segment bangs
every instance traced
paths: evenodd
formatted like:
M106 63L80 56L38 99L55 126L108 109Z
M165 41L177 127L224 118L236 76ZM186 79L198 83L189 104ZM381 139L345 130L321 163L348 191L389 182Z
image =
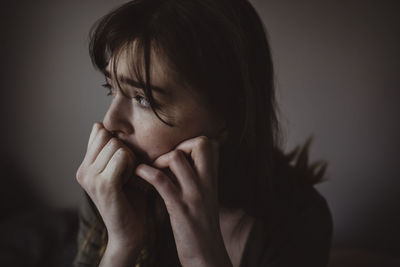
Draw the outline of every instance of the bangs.
M128 13L125 8L120 7L102 18L94 25L90 31L90 38L89 51L93 66L107 76L109 73L115 80L118 87L125 96L127 95L124 91L120 77L117 75L119 63L123 56L126 61L127 75L134 80L138 82L139 86L142 88L151 108L157 117L164 123L172 127L173 125L165 121L160 115L161 114L165 117L169 117L161 108L160 104L155 102L152 92L151 77L150 78L151 58L152 50L157 56L163 54L161 50L153 43L150 31L146 30L145 24L143 20L148 17L143 16L142 12L133 12L141 9L137 7L131 8ZM106 70L108 65L112 66L112 73ZM142 3L130 3L125 6L139 5ZM176 72L170 71L171 75L173 72L176 77ZM168 70L173 70L170 66ZM135 19L135 13L138 15Z
M170 126L156 112L160 110L154 102L150 81L150 67L152 52L161 59L175 83L196 91L212 112L226 120L226 127L229 134L221 153L221 164L219 185L221 200L227 207L245 207L249 212L262 201L269 202L269 197L273 195L276 165L281 159L277 156L279 131L277 116L274 86L274 76L271 53L263 23L249 1L241 0L133 0L110 12L96 23L90 32L90 56L95 67L104 73L108 63L116 67L123 58L127 60L129 73L141 85L153 111L161 121ZM113 76L118 78L116 68L113 68ZM245 185L254 180L254 185ZM120 87L121 82L115 79Z
M162 59L163 67L168 69L169 78L182 87L193 90L209 108L225 117L230 116L243 121L240 117L242 99L236 97L224 102L226 95L235 96L242 96L242 84L238 62L233 46L230 41L225 41L226 29L228 22L221 21L219 14L208 13L208 6L199 1L200 9L188 1L132 1L121 6L100 19L93 27L90 34L90 55L94 66L103 73L110 62L116 67L123 51L127 51L127 63L130 73L143 87L151 107L159 119L165 123L170 125L160 118L157 111L163 112L153 99L150 81L150 57L154 54ZM233 116L231 110L236 111ZM117 70L114 68L114 77Z

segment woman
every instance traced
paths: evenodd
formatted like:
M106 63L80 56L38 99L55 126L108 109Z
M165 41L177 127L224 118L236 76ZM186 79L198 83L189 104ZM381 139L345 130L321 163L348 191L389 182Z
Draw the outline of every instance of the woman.
M325 168L324 164L307 165L308 141L302 149L285 156L280 149L274 94L273 71L269 46L263 26L253 7L245 0L135 0L127 3L106 15L96 24L91 33L90 54L94 65L105 75L106 81L104 85L112 96L112 102L102 123L95 123L91 132L85 157L77 172L77 180L86 193L87 203L83 203L80 213L79 251L74 266L256 266L327 266L332 232L332 219L326 202L312 186L322 178Z

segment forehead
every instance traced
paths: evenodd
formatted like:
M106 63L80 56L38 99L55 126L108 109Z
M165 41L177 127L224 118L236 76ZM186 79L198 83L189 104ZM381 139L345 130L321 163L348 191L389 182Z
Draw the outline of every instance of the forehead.
M111 57L109 63L106 68L106 72L110 73L112 79L115 79L114 74L114 69L116 66L116 71L117 77L125 77L136 81L140 81L138 74L145 82L145 66L143 56L140 52L139 54L135 42L131 45L123 48L117 53ZM168 62L161 54L153 49L150 49L150 85L157 87L166 88L170 90L175 90L182 85L181 79L179 79L177 73L173 71Z
M198 90L193 87L171 67L172 65L161 52L152 48L150 56L150 86L152 89L152 93L156 93L156 97L164 106L175 107L175 109L183 103L191 103L194 105L203 105L208 101L205 101L205 97L200 90ZM138 84L138 82L145 82L145 66L142 53L137 53L138 50L134 43L133 44L122 49L111 58L106 69L111 75L111 79L115 81L114 72L114 68L116 65L116 73L119 81L128 80L134 81L126 84ZM126 89L138 87L143 89L143 83L140 86L126 87ZM137 79L139 74L140 76L141 80Z

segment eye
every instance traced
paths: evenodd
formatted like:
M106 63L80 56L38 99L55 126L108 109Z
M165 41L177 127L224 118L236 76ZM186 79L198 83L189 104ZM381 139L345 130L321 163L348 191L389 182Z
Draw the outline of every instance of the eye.
M140 106L144 108L148 108L150 107L150 103L147 99L147 98L139 94L137 94L131 98L135 99L138 102ZM115 92L115 90L109 83L105 83L101 86L107 89L107 96L111 96L110 95L114 96ZM129 98L129 96L125 95L125 96Z
M138 94L134 97L134 98L140 105L146 108L150 107L150 104L148 100L144 97Z

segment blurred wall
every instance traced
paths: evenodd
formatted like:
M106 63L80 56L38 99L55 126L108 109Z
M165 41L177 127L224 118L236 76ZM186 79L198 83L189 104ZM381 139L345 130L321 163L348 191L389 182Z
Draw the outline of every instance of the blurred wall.
M400 131L398 121L400 88L399 62L400 32L399 5L394 1L302 1L252 0L267 28L275 61L278 97L281 108L281 119L287 150L302 142L310 135L315 136L311 154L312 159L328 159L328 181L316 186L327 199L333 212L335 228L334 245L340 247L358 246L394 251L399 249L400 233L400 185L398 152ZM109 103L104 90L100 85L104 79L92 68L87 50L89 29L96 19L123 1L9 1L2 1L0 16L2 28L1 44L2 60L1 68L2 78L2 160L14 169L4 179L17 179L35 189L45 202L55 207L75 207L83 195L75 179L75 173L85 154L87 141L93 122L102 120Z

